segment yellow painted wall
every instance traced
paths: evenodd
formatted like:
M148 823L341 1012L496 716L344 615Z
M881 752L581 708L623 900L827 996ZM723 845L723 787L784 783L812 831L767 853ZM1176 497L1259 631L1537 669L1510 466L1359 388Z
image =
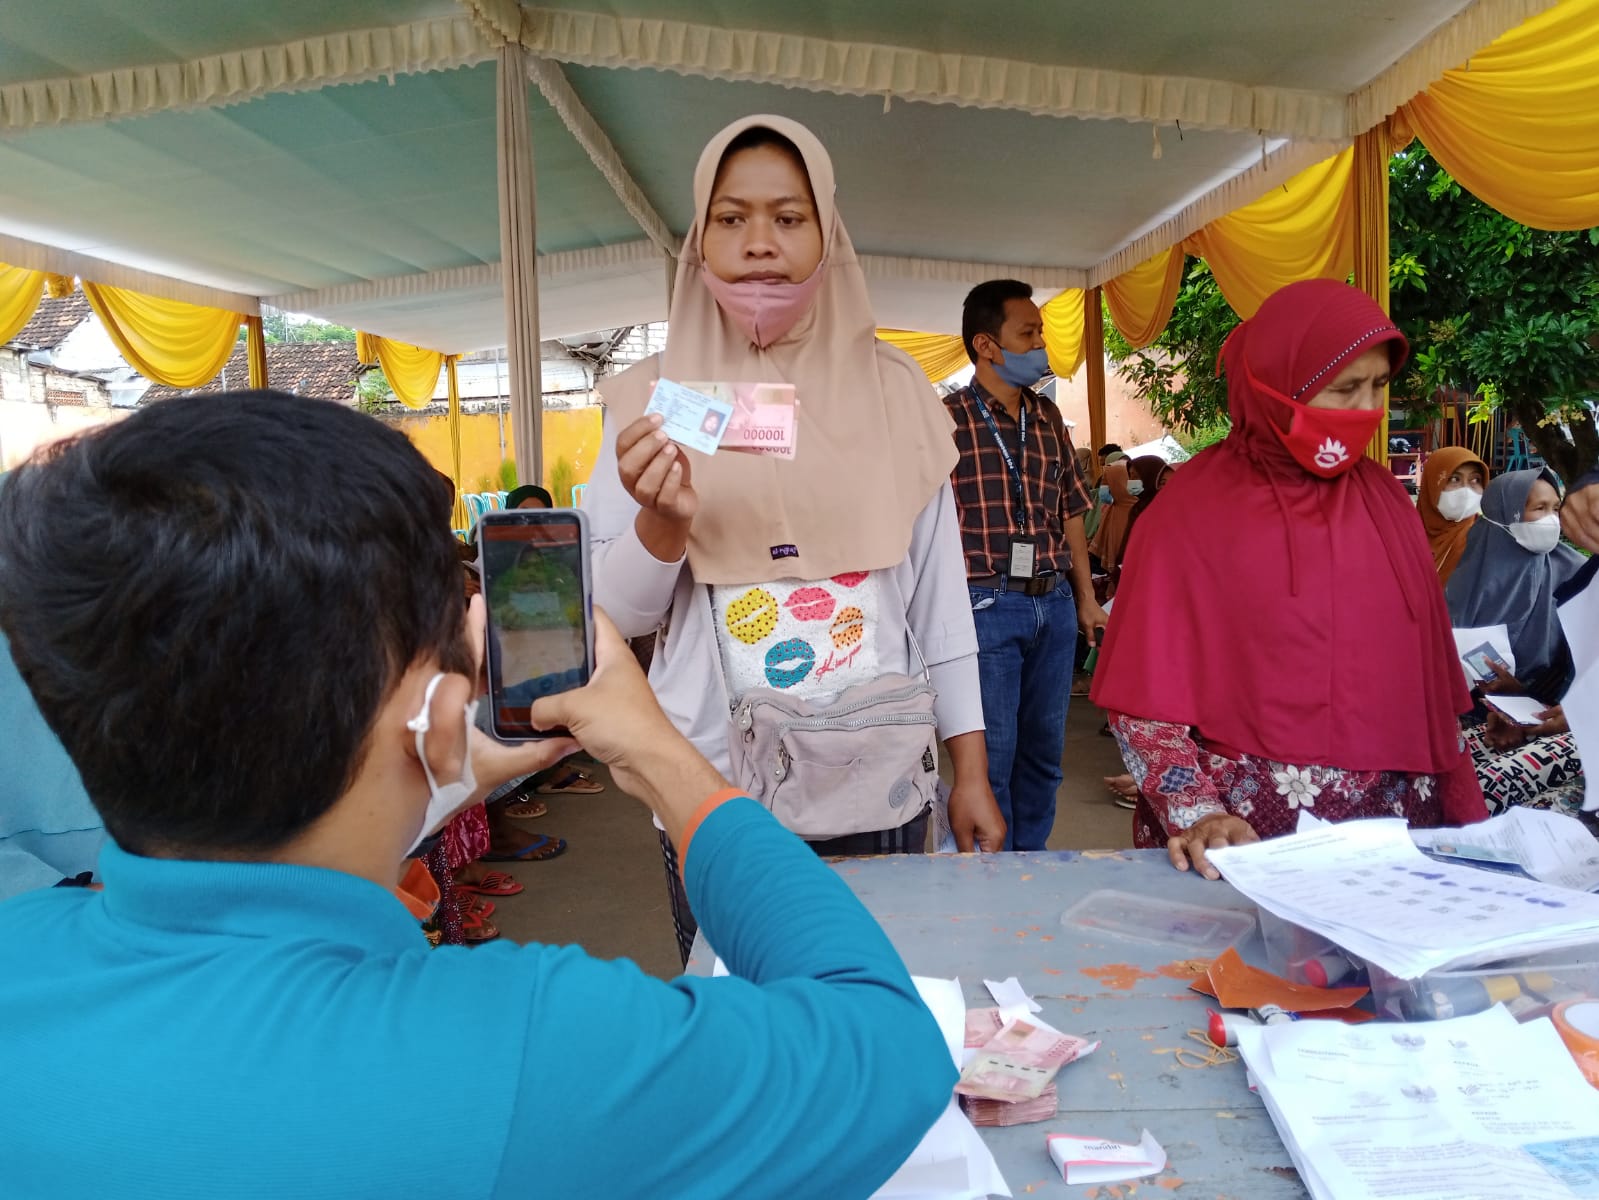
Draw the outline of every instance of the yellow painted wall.
M594 468L602 437L602 407L591 406L573 409L547 410L544 414L544 486L552 492L558 505L570 504L569 488L577 484L586 484ZM493 413L473 413L461 417L462 487L464 492L500 491L500 417ZM437 470L450 474L451 463L448 418L442 415L390 417ZM503 418L505 458L514 457L514 434L509 412Z

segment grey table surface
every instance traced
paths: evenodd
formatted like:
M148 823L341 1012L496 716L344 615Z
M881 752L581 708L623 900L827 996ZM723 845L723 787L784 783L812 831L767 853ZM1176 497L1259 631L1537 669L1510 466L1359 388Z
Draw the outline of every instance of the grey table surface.
M1261 1102L1248 1091L1242 1063L1190 1068L1179 1065L1172 1051L1195 1046L1186 1031L1203 1027L1211 1001L1187 988L1198 953L1180 944L1122 938L1061 920L1071 906L1101 889L1134 894L1146 901L1235 909L1253 917L1254 907L1227 885L1173 870L1162 851L1088 851L945 856L906 855L840 860L833 865L891 937L913 974L960 979L969 1008L992 1004L982 981L1016 975L1042 1006L1041 1018L1064 1032L1102 1041L1098 1053L1064 1068L1057 1079L1061 1105L1055 1120L982 1132L1016 1197L1057 1195L1109 1200L1169 1195L1178 1200L1284 1200L1308 1196ZM1170 1161L1162 1175L1133 1183L1068 1188L1046 1154L1045 1134L1072 1133L1135 1142L1146 1127L1166 1150ZM688 971L709 974L713 957L699 938ZM1257 936L1239 945L1247 958L1259 960Z

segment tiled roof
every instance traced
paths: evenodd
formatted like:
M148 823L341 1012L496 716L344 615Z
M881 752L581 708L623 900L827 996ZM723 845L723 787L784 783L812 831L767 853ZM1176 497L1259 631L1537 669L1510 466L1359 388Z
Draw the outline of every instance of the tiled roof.
M81 291L75 291L62 299L44 298L33 316L9 344L19 344L30 349L55 349L75 329L90 316L90 307Z
M267 344L267 367L270 386L275 389L350 404L355 398L358 367L355 344L351 342L283 342ZM144 393L141 403L192 393L218 393L224 390L223 379L227 390L237 391L249 388L246 346L240 343L220 375L197 389L178 389L155 383Z

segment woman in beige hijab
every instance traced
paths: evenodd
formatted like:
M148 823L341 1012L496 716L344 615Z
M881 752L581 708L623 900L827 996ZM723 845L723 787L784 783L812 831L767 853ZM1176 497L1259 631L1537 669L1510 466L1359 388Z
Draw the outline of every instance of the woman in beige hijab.
M604 383L606 437L585 501L594 540L595 597L627 637L661 631L650 679L672 720L727 777L733 777L730 713L744 695L763 688L819 705L883 676L928 674L938 694L932 710L956 771L948 818L959 848L1001 849L1005 827L988 785L975 632L949 475L956 459L949 418L924 375L905 354L878 341L862 269L835 206L832 161L808 129L783 117L757 115L734 123L710 140L694 173L695 216L677 272L665 352ZM706 455L668 441L659 417L643 413L657 378L683 383L779 383L792 385L797 403L793 459L727 451ZM805 832L821 853L917 852L924 849L929 813L923 806L890 827L836 837ZM694 926L679 893L673 905L684 953ZM839 768L837 791L847 792L855 764Z
M1099 525L1089 547L1092 554L1099 560L1102 570L1111 578L1112 594L1119 575L1127 533L1131 524L1133 510L1138 502L1138 496L1132 488L1128 461L1124 459L1107 465L1103 473L1102 484L1110 489L1111 503L1103 509Z

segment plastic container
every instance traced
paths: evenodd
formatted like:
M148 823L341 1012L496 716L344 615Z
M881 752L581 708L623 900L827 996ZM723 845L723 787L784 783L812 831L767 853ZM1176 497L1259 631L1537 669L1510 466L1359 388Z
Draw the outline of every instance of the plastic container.
M1062 927L1143 943L1175 946L1194 957L1217 956L1253 931L1255 923L1253 911L1197 906L1114 890L1100 890L1089 894L1066 910L1059 919Z
M1262 908L1259 914L1268 967L1271 972L1293 982L1323 988L1361 985L1367 981L1365 965L1361 960L1345 953L1330 939L1285 920Z
M1373 965L1369 970L1373 1001L1379 1016L1407 1021L1428 1021L1474 1014L1502 1002L1512 1014L1523 1020L1546 1014L1556 1003L1599 996L1599 945L1512 959L1497 964L1432 972L1416 980L1402 980Z

